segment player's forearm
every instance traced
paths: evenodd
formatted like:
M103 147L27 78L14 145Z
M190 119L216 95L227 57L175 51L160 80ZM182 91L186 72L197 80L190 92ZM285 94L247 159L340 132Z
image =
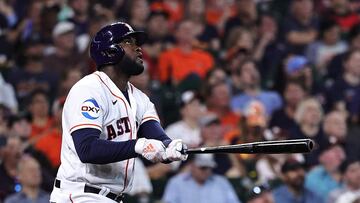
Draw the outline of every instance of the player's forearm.
M82 129L75 131L71 134L74 141L75 148L78 155L80 159L83 163L100 164L105 164L112 163L132 158L139 156L135 151L136 140L132 140L120 142L116 142L105 140L99 139L100 131L96 129L86 128L88 129Z
M149 120L140 125L138 132L138 137L143 137L149 139L154 139L159 140L163 142L165 146L168 146L169 144L172 140L168 137L163 129L160 124L160 123L154 120Z

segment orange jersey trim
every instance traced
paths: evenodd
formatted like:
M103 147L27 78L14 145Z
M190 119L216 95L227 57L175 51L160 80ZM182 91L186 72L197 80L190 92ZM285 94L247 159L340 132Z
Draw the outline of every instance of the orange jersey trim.
M71 128L70 128L69 132L70 132L75 128L81 126L93 126L97 127L101 129L101 126L100 126L96 124L80 124L76 125Z
M154 116L148 116L146 117L145 117L141 120L143 121L147 119L151 119L160 120L158 117Z

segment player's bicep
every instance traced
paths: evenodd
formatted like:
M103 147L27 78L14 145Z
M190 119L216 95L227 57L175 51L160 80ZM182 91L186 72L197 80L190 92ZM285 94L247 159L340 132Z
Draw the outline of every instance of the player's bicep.
M160 120L154 105L147 96L144 96L141 101L141 103L138 103L137 115L136 115L138 123L141 125L147 121L154 120L160 122Z
M94 128L102 131L102 123L105 111L104 101L97 93L92 91L88 89L73 89L69 94L64 106L63 119L65 123L68 128L70 133L83 128Z

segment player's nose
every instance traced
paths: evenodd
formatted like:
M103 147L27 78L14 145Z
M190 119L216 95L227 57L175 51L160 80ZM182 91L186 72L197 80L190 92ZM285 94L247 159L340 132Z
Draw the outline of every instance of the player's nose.
M142 48L138 46L137 46L135 50L136 52L141 53L142 52Z

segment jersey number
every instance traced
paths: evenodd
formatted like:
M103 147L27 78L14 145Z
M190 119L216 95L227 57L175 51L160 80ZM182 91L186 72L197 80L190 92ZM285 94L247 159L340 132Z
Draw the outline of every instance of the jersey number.
M108 138L106 139L110 140L114 139L117 136L119 136L125 133L129 133L130 131L130 122L128 117L124 117L119 119L116 121L115 127L111 124L107 126L107 130Z

